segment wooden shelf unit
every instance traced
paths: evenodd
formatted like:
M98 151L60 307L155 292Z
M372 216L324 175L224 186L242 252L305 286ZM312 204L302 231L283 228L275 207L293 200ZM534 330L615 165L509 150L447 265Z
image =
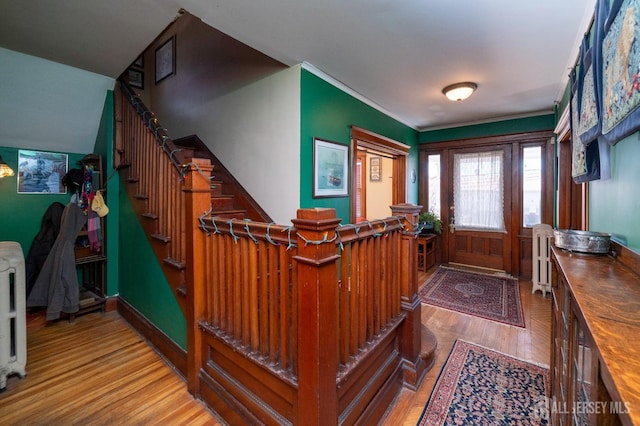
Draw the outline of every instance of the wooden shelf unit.
M80 286L80 306L79 311L73 314L69 314L69 319L72 323L76 316L99 310L105 312L106 297L105 296L105 273L106 263L104 234L104 218L100 218L100 233L101 247L100 252L95 252L88 246L88 232L86 228L82 230L76 240L75 255L75 261L79 279ZM102 188L103 183L102 170L102 161L100 156L95 154L88 154L80 160L83 169L87 166L93 166L92 190L94 191Z

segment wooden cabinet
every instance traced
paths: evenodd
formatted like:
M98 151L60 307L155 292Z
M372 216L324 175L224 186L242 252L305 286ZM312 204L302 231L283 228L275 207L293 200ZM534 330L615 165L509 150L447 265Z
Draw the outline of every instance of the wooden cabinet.
M76 239L75 260L80 286L79 311L70 315L70 321L74 320L75 316L98 310L104 312L106 300L105 293L105 271L106 263L104 235L104 218L88 212L88 223ZM101 157L94 154L88 154L80 160L81 166L85 172L90 174L91 182L89 190L93 193L102 189L103 182ZM87 209L91 209L90 204Z
M438 254L439 250L438 237L436 234L427 234L418 236L418 271L426 271L433 266L440 262Z
M552 341L550 365L551 394L549 405L552 425L603 425L636 424L640 385L636 380L640 357L637 350L626 350L640 331L640 317L638 312L624 312L630 306L637 306L640 301L640 278L608 256L586 255L564 252L554 247L552 257L553 278L552 283ZM637 328L632 334L628 334L631 328Z

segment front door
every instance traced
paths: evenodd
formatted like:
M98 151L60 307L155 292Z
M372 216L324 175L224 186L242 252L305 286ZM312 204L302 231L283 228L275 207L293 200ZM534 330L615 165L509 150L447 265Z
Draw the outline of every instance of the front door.
M448 176L449 226L444 228L444 232L449 232L448 247L449 262L511 272L511 240L510 236L511 220L511 148L509 144L489 147L479 148L452 149L449 158Z

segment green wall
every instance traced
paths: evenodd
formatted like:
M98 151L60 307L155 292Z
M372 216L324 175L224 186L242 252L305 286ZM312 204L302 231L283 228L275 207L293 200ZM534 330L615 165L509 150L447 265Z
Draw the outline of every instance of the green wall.
M119 247L119 296L131 305L146 318L184 349L186 350L186 320L168 283L125 190L121 183L119 187L119 232L120 236Z
M638 212L640 212L640 168L637 163L640 158L640 134L636 133L611 147L611 179L593 181L589 183L589 230L611 233L616 240L634 250L640 252L640 221Z
M105 292L109 297L118 293L118 227L117 220L119 212L117 175L114 171L113 164L114 126L114 91L108 91L105 100L102 114L95 145L94 152L102 156L103 162L103 188L106 188L106 194L105 202L109 209L109 213L104 218L105 227L104 232L106 244L106 255L108 260L106 264L106 285Z
M368 105L305 69L301 69L301 133L300 208L323 207L335 208L337 216L342 219L342 225L350 222L350 197L313 199L313 138L316 137L350 146L350 127L354 125L406 144L411 147L406 170L417 169L418 152L417 147L417 131ZM417 185L408 185L407 200L414 203L417 199Z
M419 138L420 144L424 143L473 138L503 135L516 133L549 130L555 128L555 115L552 113L549 114L480 124L471 125L421 132Z
M18 148L0 147L0 155L4 160L15 172L15 176L0 178L0 241L16 241L20 244L26 258L33 239L40 230L42 217L49 206L54 202L59 202L65 205L69 202L71 194L17 194L17 174ZM78 167L78 162L85 154L79 154L68 153L68 168Z

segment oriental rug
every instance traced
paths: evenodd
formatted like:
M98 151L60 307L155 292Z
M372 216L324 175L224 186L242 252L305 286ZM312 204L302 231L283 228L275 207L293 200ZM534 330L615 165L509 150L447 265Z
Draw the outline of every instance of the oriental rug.
M549 369L461 340L457 339L440 374L418 422L418 426L455 425L548 425Z
M525 327L525 323L522 308L518 281L514 278L501 275L471 272L440 266L422 287L419 291L419 296L422 303L447 309L519 327Z

